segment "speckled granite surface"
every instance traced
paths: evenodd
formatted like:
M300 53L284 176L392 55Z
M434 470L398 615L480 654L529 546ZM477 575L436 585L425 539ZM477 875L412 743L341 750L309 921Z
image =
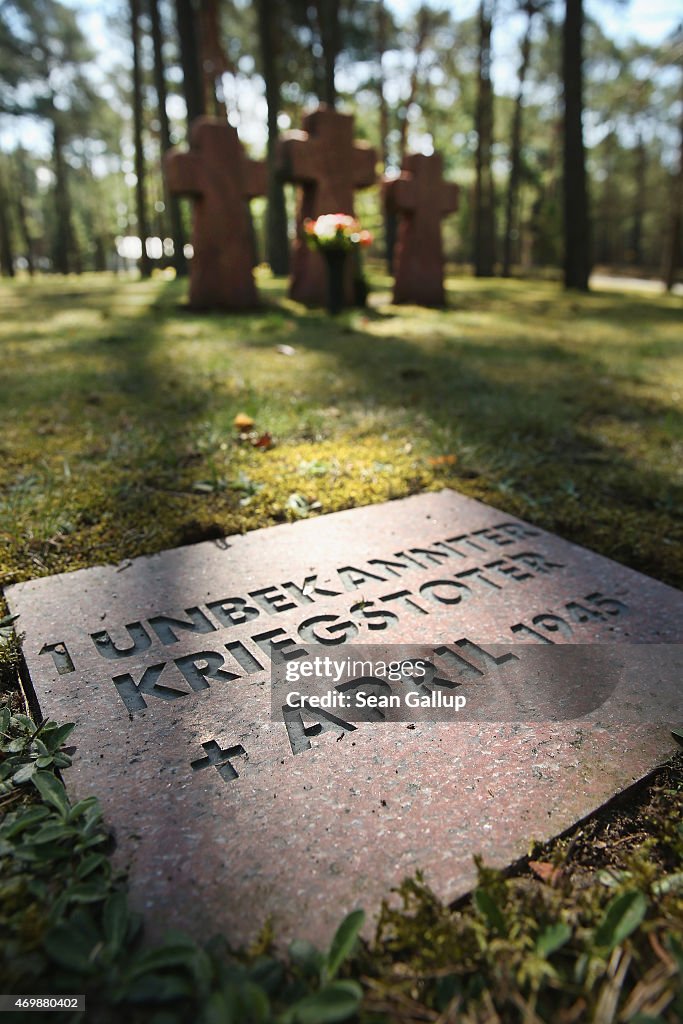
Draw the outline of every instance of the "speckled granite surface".
M442 898L454 898L469 889L474 877L472 854L481 853L490 864L503 865L525 854L531 841L556 835L661 763L676 749L669 728L680 718L683 638L683 594L465 497L446 490L183 548L111 567L98 567L9 587L5 595L25 637L26 661L43 715L78 724L72 739L78 749L65 781L75 798L96 793L117 836L117 863L129 870L133 902L145 912L152 935L172 924L206 937L221 929L235 942L251 939L269 915L283 940L295 935L325 941L343 913L360 904L373 913L390 888L419 867ZM518 652L516 663L462 683L473 704L487 692L486 721L360 723L352 731L332 728L315 735L315 720L306 720L303 747L296 755L285 723L270 711L270 655L312 642L333 653L332 642L451 644L463 638L488 650ZM548 642L567 646L565 677L588 699L573 704L577 717L544 722L544 693L562 694ZM503 707L525 673L537 681L540 711L537 716Z

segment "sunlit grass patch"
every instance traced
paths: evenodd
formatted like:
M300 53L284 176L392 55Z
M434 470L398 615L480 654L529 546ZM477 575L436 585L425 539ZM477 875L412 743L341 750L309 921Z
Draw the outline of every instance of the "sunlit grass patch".
M240 532L304 514L314 515L450 485L677 584L683 582L680 448L683 435L683 359L678 332L681 301L671 297L605 292L577 298L550 282L449 280L446 310L392 306L385 276L378 274L368 310L351 310L334 319L286 299L284 283L259 270L264 306L251 314L201 315L183 308L185 284L158 277L147 283L107 275L2 283L5 316L0 327L2 439L0 528L3 582L150 551L221 531ZM256 432L273 437L269 451L238 444L232 420L242 411L254 419ZM244 480L254 481L254 493L245 493Z

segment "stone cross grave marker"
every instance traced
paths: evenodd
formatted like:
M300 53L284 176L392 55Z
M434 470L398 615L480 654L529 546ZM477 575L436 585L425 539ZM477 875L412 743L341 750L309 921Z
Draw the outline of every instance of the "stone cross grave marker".
M393 257L395 279L393 297L394 303L408 303L427 306L441 306L445 303L444 286L444 262L441 233L441 219L458 208L458 186L443 181L442 172L443 165L440 154L435 153L429 156L417 154L405 156L401 176L383 181L383 196L387 209L399 216L399 229Z
M477 880L471 855L481 853L489 864L503 866L526 854L530 840L555 836L660 764L676 750L669 728L681 721L683 594L476 501L445 491L266 529L107 566L68 573L7 587L6 598L25 639L25 659L43 716L76 723L74 764L63 774L73 800L96 793L116 837L116 863L129 871L133 905L145 913L152 936L174 925L205 938L222 929L232 942L250 941L270 915L282 942L296 936L327 942L342 915L359 904L374 913L390 888L419 868L443 900L455 899ZM346 710L291 706L271 684L271 668L297 671L305 648L327 655L378 645L388 659L408 644L433 645L435 673L410 689L425 699L466 696L467 708L454 712L407 710L395 720L376 710L363 722ZM381 696L387 683L370 684Z
M192 243L194 252L190 265L189 303L194 308L248 309L259 305L252 271L254 242L248 208L249 199L266 194L265 166L262 161L249 160L245 155L235 128L219 118L201 117L192 122L191 147L187 153L174 147L165 157L164 168L169 190L174 195L192 197L194 202Z
M309 305L325 305L327 296L326 267L320 254L309 249L303 237L303 221L308 218L314 219L323 214L340 213L354 215L354 190L375 184L376 151L367 144L353 140L353 117L322 106L303 119L304 130L285 133L280 141L279 160L281 172L285 180L299 185L301 189L297 205L297 235L292 256L291 297ZM347 302L352 303L352 262L347 259Z

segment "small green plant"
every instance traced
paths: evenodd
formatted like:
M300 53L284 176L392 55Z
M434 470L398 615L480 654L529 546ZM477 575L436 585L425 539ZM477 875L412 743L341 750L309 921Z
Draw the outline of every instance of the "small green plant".
M63 745L75 726L69 723L59 726L55 721L45 721L37 726L29 716L22 714L12 715L8 707L0 708L0 739L2 743L0 750L0 796L11 793L14 787L30 781L38 771L52 768L61 769L69 766L71 762L69 755L62 750Z
M353 951L365 915L358 909L341 923L326 953L303 941L292 943L288 956L244 956L233 951L221 937L203 946L181 932L169 932L161 945L145 945L140 916L130 910L121 880L113 874L108 853L110 839L96 797L72 803L56 771L72 763L62 747L74 727L47 721L37 726L27 714L12 714L7 707L0 709L0 809L15 805L0 821L0 988L5 991L42 991L52 994L85 993L89 1013L104 1022L118 1020L123 1011L132 1024L147 1019L172 1024L193 1020L201 1024L320 1024L347 1020L359 1010L363 992L358 982L337 977ZM55 1024L69 1017L54 1013Z
M578 832L545 848L541 875L535 869L516 877L488 868L477 858L478 884L470 899L455 911L442 904L420 876L405 880L397 890L402 905L384 903L375 940L364 961L367 991L362 1010L371 1016L380 1006L389 1019L434 1019L483 1024L493 1021L518 1024L534 1021L546 1024L562 1019L602 1021L606 1024L678 1024L683 1010L683 906L680 864L683 847L682 811L668 799L680 791L680 767L671 767L672 788L655 789L649 805L640 813L639 825L651 833L629 852ZM613 867L596 870L602 854Z
M0 619L0 691L13 687L19 668L21 657L22 636L15 633L14 626L17 616L9 615Z
M610 953L630 936L642 922L648 910L648 901L645 895L638 890L627 890L616 895L606 908L604 916L594 935L594 941L598 949Z

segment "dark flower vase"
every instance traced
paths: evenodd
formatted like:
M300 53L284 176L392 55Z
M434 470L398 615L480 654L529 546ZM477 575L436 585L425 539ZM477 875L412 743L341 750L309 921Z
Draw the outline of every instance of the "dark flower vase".
M332 315L337 315L344 306L346 251L342 249L326 248L323 252L327 268L327 304L328 312Z

